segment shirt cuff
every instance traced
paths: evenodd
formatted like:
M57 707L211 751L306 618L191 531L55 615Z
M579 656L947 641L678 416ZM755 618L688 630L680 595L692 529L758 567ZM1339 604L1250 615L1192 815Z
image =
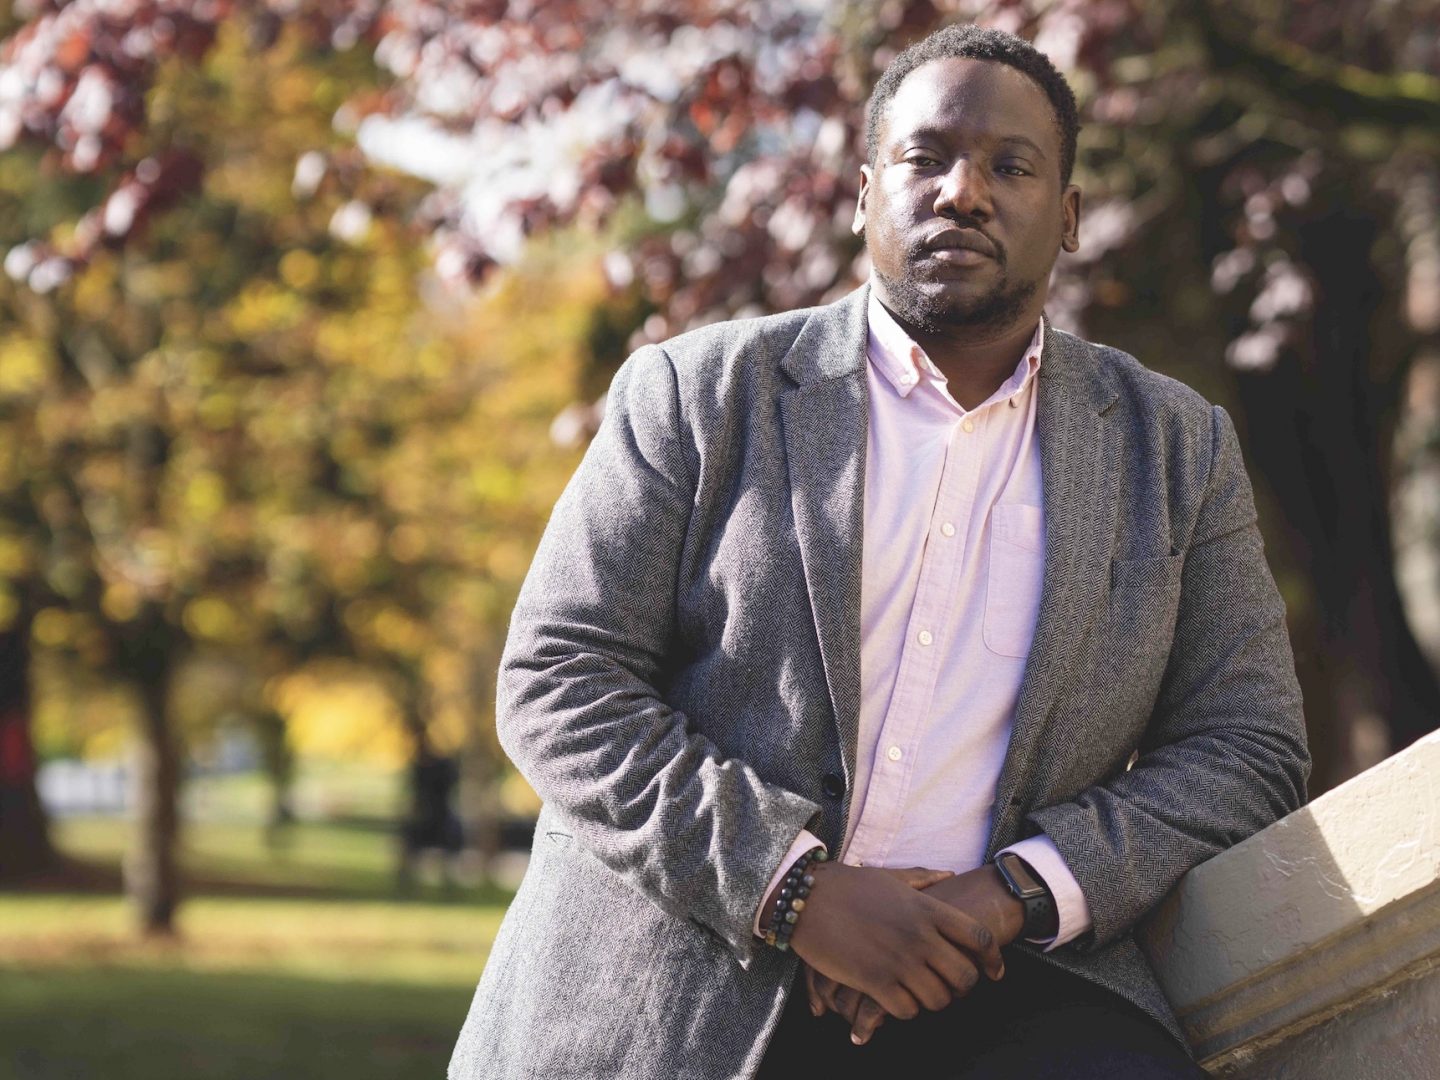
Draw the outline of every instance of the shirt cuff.
M807 830L802 829L782 861L779 868L772 877L757 908L753 922L754 934L759 937L764 936L760 928L766 901L790 868L800 856L815 847L827 847Z
M1053 939L1025 939L1031 943L1045 945L1044 951L1048 952L1072 940L1091 929L1092 921L1087 901L1077 882L1054 843L1048 836L1042 834L1019 841L1003 849L997 854L1014 853L1025 861L1046 886L1052 895L1058 913L1058 931Z

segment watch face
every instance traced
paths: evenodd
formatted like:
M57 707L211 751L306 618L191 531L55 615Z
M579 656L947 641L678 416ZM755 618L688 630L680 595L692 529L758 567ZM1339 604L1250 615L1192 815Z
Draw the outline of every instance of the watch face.
M1024 897L1044 894L1046 890L1044 885L1033 876L1028 867L1019 856L1008 852L997 861L1003 863L1006 872Z

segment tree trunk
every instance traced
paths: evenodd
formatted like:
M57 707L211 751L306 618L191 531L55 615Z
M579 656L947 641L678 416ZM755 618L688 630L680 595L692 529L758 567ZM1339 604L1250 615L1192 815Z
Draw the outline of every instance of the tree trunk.
M124 867L125 886L142 932L148 936L170 936L175 933L174 917L180 901L180 879L178 863L179 820L178 801L181 771L181 753L170 723L169 704L171 680L175 664L164 645L165 635L157 617L135 628L129 670L135 680L141 706L140 729L135 749L133 783L136 831Z
M1309 347L1286 356L1271 370L1239 378L1249 443L1259 471L1272 479L1273 494L1289 532L1289 545L1312 583L1315 609L1296 639L1306 682L1306 703L1315 760L1312 794L1328 789L1433 729L1440 720L1440 684L1413 636L1397 590L1390 532L1390 450L1396 412L1399 373L1386 367L1385 351L1375 339L1375 326L1395 316L1381 304L1386 291L1369 258L1376 233L1375 221L1353 212L1313 220L1302 232L1302 257L1316 289ZM1327 712L1332 722L1316 723Z
M58 860L49 835L48 820L36 791L36 760L31 740L29 620L19 617L12 626L0 634L0 883L17 881L51 869Z

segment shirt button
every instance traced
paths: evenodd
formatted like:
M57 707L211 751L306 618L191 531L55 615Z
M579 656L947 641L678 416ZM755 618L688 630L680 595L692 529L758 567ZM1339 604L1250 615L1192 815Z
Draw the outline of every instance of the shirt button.
M901 748L897 746L891 746L887 752L887 757L892 761L898 761L903 757Z
M933 636L931 632L927 630L921 630L918 635L918 641L923 646L930 646L933 642Z
M962 425L963 430L966 432L973 432L974 428L973 420L965 420Z
M953 537L955 533L955 526L949 522L942 523L941 530L946 537Z

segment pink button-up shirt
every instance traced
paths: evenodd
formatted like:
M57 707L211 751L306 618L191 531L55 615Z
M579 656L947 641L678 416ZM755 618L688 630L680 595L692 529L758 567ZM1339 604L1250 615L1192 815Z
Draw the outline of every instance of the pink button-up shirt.
M1038 372L1044 340L1043 317L1015 371L981 405L967 411L949 394L945 377L879 302L872 288L869 304L868 388L869 428L865 476L861 617L861 696L856 777L841 860L852 865L942 868L962 872L982 864L1000 774L1039 606L1044 560L1040 448L1035 437ZM1052 841L1042 834L1010 846L1045 882L1056 899L1060 923L1051 950L1090 929L1087 901ZM797 856L820 841L803 831L772 881L772 888Z

